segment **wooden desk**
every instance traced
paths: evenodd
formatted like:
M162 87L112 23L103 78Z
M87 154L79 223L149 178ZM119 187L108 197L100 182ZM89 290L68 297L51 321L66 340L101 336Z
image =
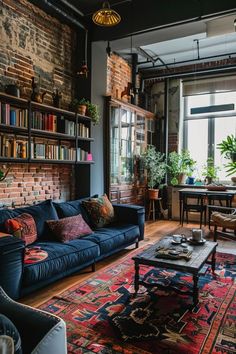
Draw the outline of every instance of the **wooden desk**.
M236 190L227 190L227 189L224 191L215 190L217 191L208 190L204 188L184 188L179 190L179 217L180 223L182 223L182 219L183 215L182 216L183 208L183 196L187 194L191 194L204 196L207 198L208 195L223 195L230 196L234 197L236 194Z

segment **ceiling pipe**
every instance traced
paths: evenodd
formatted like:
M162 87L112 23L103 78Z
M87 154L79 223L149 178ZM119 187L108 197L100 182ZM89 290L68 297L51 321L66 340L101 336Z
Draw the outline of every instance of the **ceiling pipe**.
M47 6L58 14L63 17L71 23L72 23L76 26L82 28L84 30L86 30L85 26L80 22L66 13L61 9L50 2L51 1L46 0L41 0L41 3L45 4ZM34 1L33 1L34 3L36 2Z
M169 69L171 69L170 66L173 65L183 64L195 62L205 60L218 58L227 57L229 57L225 59L232 59L231 56L236 55L236 52L231 52L233 53L214 55L205 57L201 57L199 58L180 61L176 62L176 61L169 63L168 62ZM138 70L143 71L154 69L157 68L161 68L164 66L166 66L166 64L161 64L163 65L157 65L141 68ZM144 62L139 62L138 65L139 66L143 64L144 64L148 63L146 61Z
M76 7L72 4L66 0L59 0L59 1L71 9L76 13L81 16L85 16L83 15L85 14Z
M190 71L175 73L169 73L157 75L148 76L144 77L143 78L144 81L149 80L159 79L172 78L181 78L187 76L193 76L195 77L204 74L213 74L223 72L231 71L235 71L236 69L236 65L231 65L227 66L223 66L218 68L207 69L203 69L198 71Z

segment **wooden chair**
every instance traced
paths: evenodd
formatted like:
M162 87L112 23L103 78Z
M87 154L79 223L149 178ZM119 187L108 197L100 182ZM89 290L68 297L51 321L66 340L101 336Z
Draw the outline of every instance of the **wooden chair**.
M236 240L236 209L234 208L230 208L222 207L220 212L218 211L212 212L212 218L214 225L214 240L216 243L218 235L220 235L224 237L229 238L233 240Z
M188 213L191 212L196 212L200 214L200 228L202 227L203 219L203 215L204 217L204 225L206 225L206 213L205 196L203 195L199 195L192 193L184 193L183 195L182 208L182 214L181 218L182 226L183 226L184 219L184 215L186 215L186 221L188 224Z
M217 211L221 211L221 207L225 207L230 208L232 207L232 203L234 196L234 194L230 194L224 195L219 193L217 194L208 194L208 203L207 207L208 213L208 226L210 230L211 220L211 216L212 212Z

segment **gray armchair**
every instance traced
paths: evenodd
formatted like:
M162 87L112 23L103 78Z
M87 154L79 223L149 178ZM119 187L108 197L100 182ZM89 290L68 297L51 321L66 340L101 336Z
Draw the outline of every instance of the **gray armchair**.
M63 320L56 316L43 311L16 302L8 297L8 296L0 286L0 313L8 318L13 324L19 333L21 341L22 354L67 354L66 330L66 326ZM2 345L2 349L6 346L6 342L4 338L4 342ZM0 346L0 354L2 352Z

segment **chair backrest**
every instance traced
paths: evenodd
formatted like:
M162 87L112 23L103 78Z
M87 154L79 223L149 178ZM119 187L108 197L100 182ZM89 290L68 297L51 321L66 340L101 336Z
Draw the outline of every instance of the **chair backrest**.
M234 194L228 194L226 195L222 194L218 193L220 194L208 194L208 204L211 205L217 205L229 207L232 207L232 203L234 196Z
M205 196L203 195L198 195L194 193L184 193L183 196L183 204L186 205L203 205L204 203Z

